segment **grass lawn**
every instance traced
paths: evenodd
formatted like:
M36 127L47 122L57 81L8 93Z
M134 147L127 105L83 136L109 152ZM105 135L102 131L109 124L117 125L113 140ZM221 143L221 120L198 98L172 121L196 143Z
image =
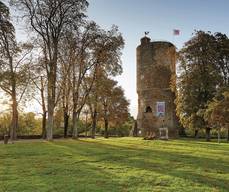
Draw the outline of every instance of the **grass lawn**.
M229 144L225 143L220 144L189 140L153 141L146 141L139 138L111 138L107 140L102 138L98 138L94 140L90 139L83 139L78 141L72 140L57 140L53 142L40 141L32 142L24 141L13 144L6 145L0 144L0 191L15 192L20 191L33 192L42 191L40 192L51 191L64 192L77 191L90 192L137 191L141 192L148 191L171 191L175 192L182 191L190 191L194 192L201 191L207 192L214 191L229 191Z

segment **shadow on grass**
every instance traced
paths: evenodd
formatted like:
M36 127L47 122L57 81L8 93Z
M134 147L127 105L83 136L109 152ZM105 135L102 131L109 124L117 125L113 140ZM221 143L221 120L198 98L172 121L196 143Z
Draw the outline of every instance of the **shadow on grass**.
M27 146L22 150L17 150L18 148L23 146L22 144L11 146L4 151L4 160L0 166L0 191L10 191L8 192L21 191L25 192L34 191L56 191L60 192L71 191L83 192L88 191L122 191L122 185L119 184L118 178L114 177L101 169L90 164L94 161L89 158L80 154L76 152L80 149L75 150L65 145L58 145L52 142L48 142L46 143L42 143L35 147L35 145Z
M227 159L224 155L223 159L216 160L210 157L204 156L205 148L203 148L202 154L190 153L182 149L183 143L183 141L173 142L168 143L168 149L166 148L167 143L155 143L145 141L107 140L81 140L77 141L71 140L47 142L38 144L32 143L28 145L21 143L4 148L1 155L5 159L0 167L0 181L8 191L39 191L110 191L134 191L141 190L142 185L149 186L147 191L152 191L153 187L163 187L159 190L167 189L171 191L173 184L180 185L174 181L178 178L183 186L192 188L192 184L196 184L202 189L205 187L216 188L220 191L228 191L228 175L229 169ZM158 182L156 177L160 177L160 175L164 176L166 183ZM170 144L174 145L174 148L169 149ZM121 144L116 142L122 142ZM181 142L182 146L179 146Z
M211 174L227 174L229 170L228 162L221 160L215 160L210 158L204 157L200 157L192 155L186 154L182 154L178 152L174 152L162 151L154 149L135 149L131 147L119 146L88 141L84 141L79 141L71 143L73 144L63 143L58 143L52 144L58 147L63 147L67 150L73 153L79 154L85 158L85 161L81 161L91 165L94 163L105 163L112 164L116 166L126 167L143 170L155 172L159 174L166 175L183 179L188 180L195 183L206 185L210 187L216 187L222 190L228 191L228 184L229 180L221 178L216 178ZM76 149L76 144L80 145ZM90 157L92 161L87 161Z

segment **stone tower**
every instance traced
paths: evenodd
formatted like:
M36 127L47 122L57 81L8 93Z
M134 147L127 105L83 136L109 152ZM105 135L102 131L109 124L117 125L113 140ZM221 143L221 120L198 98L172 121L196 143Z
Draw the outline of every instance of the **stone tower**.
M137 121L138 129L140 129L143 136L148 136L153 134L156 138L159 134L159 128L165 127L169 129L168 130L169 137L173 137L177 136L177 127L178 123L177 118L175 112L175 103L174 105L175 93L170 89L171 81L176 79L176 48L172 43L163 41L159 41L151 42L150 38L144 36L141 40L141 44L137 48L137 83L138 105L138 114Z

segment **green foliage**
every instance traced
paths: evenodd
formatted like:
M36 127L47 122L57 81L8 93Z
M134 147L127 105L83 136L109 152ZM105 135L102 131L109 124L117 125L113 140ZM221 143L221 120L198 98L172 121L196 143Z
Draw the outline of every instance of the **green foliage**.
M172 191L183 192L188 191L207 192L227 192L229 185L229 145L225 143L218 144L213 142L209 143L191 140L147 141L140 138L112 138L108 139L97 138L99 139L69 140L60 140L52 142L22 142L16 142L12 145L0 145L0 191L14 192L19 191L27 192L34 191L56 191L61 192L72 191L83 192L87 191L100 192L115 192L128 191L132 192L161 191Z
M132 129L132 124L130 122L126 121L127 122L124 122L119 125L113 125L109 127L108 132L109 136L114 136L123 137L128 136L130 135L131 127ZM104 125L101 125L103 126L98 129L98 134L103 135L104 135L105 130L104 129Z
M98 102L99 102L101 106L100 115L101 113L101 118L105 118L106 115L110 120L111 120L122 123L123 121L127 120L128 116L128 109L129 103L125 97L123 89L119 86L118 86L117 82L110 78L101 75L98 82L97 87Z
M4 114L0 116L0 135L8 134L9 132L9 128L11 124L11 117L9 113L4 113Z
M209 32L197 31L192 39L188 41L179 53L180 72L181 72L177 85L178 89L177 99L176 97L177 112L181 123L184 127L197 130L203 128L207 128L209 125L209 121L206 115L206 111L208 107L208 105L218 93L218 90L223 87L228 87L229 69L228 71L229 59L228 39L226 35L220 33L212 34Z
M111 127L109 131L109 135L115 135L119 137L129 136L130 132L132 127L127 123L123 123L121 126L113 127L115 128Z
M3 19L8 19L9 17L9 9L1 0L0 2L0 21L5 20Z
M41 118L37 117L36 116L34 113L30 112L28 113L21 113L19 116L19 125L18 135L40 135L41 133ZM6 113L0 116L0 135L8 134L9 133L9 129L11 125L11 114L7 113Z
M4 3L0 2L0 43L0 57L1 55L0 64L1 64L5 66L9 59L13 57L15 53L17 53L18 50L17 49L15 35L15 29L10 19L10 16L9 9Z
M64 133L64 125L63 110L60 108L59 107L56 111L54 118L54 125L53 134L56 135L63 135ZM78 133L80 134L84 133L85 129L85 125L86 126L84 121L82 120L84 119L78 119L77 122ZM72 126L73 128L72 122L72 118L70 115L68 128L68 134L72 135Z
M205 114L205 119L213 126L217 125L218 126L223 127L229 124L229 88L221 94L221 98L220 96L214 98L214 100L208 103L208 107Z
M28 113L26 113L20 114L19 119L19 129L18 134L21 135L41 135L41 118L37 118L35 113L30 112Z
M129 114L127 119L123 122L121 122L121 124L116 125L115 130L116 135L122 137L131 135L130 134L130 132L132 128L134 122L134 118Z

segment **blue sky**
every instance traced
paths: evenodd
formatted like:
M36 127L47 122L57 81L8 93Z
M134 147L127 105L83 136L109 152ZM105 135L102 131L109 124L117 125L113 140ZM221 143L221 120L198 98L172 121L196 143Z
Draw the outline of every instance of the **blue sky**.
M130 108L131 114L136 117L137 113L136 75L136 48L139 43L141 37L144 36L144 31L150 31L149 37L153 40L162 40L171 41L179 49L183 46L184 42L188 41L191 37L195 29L229 34L229 27L228 23L229 15L229 1L227 0L178 0L89 0L90 5L88 11L89 18L95 21L104 28L108 29L113 24L117 25L122 33L125 40L125 47L123 51L122 61L124 73L119 77L117 79L125 91L126 96L131 102ZM179 29L182 33L178 36L173 36L173 29Z

